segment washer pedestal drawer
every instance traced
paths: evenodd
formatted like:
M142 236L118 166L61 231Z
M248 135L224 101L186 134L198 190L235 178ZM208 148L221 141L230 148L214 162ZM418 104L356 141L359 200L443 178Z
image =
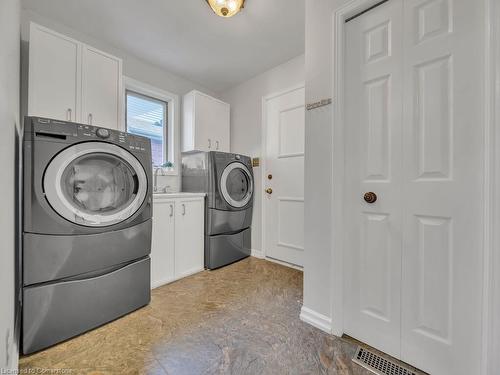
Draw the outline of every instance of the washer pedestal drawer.
M85 274L51 283L47 283L23 288L23 334L22 341L24 354L32 353L48 347L111 321L143 306L148 304L150 300L150 260L149 257L110 269L101 270L101 275L97 272Z

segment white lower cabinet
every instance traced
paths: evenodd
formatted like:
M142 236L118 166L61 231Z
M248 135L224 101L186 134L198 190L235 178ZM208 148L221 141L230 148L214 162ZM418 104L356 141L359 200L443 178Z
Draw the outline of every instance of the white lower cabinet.
M176 212L175 261L175 274L176 278L184 277L197 272L203 269L204 263L204 209L203 200L180 200Z
M151 250L151 287L155 288L186 276L202 271L204 267L204 197L201 195L187 196L181 193L176 195L166 194L161 194L154 196L152 245Z

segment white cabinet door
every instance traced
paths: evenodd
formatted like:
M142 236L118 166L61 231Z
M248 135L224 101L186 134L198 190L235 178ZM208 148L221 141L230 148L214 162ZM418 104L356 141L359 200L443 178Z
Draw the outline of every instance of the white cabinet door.
M226 103L215 100L213 100L213 114L214 118L213 120L212 127L214 130L213 136L215 140L214 146L216 151L230 152L230 106Z
M217 135L216 112L214 109L214 103L213 99L205 95L199 93L195 93L195 111L194 122L195 148L196 150L205 151L214 151L216 148L216 133Z
M192 91L184 96L183 101L183 116L182 143L184 152L196 150L197 151L219 151L230 152L230 105L210 96L197 91Z
M175 248L175 201L162 201L154 199L152 242L151 253L151 284L152 288L168 283L174 280L175 275L174 271L175 263L175 258L174 254Z
M105 127L115 129L119 128L121 101L122 97L121 92L121 60L91 47L86 45L83 47L82 70L82 111L81 122L86 124Z
M176 225L175 248L175 275L177 279L203 270L204 266L204 202L202 198L195 200L182 200L177 203L176 208Z
M74 40L35 24L31 24L30 33L29 60L29 77L28 114L31 115L69 121L76 121L79 115L78 110L78 105L80 93L80 44Z

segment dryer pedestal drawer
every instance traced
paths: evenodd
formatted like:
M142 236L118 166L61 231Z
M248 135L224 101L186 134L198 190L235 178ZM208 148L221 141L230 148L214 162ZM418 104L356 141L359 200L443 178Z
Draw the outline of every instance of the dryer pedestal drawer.
M152 221L148 220L135 226L119 230L88 235L81 235L61 236L24 233L24 245L23 256L24 270L23 275L24 285L28 285L60 279L132 261L146 256L150 254L151 244Z
M59 282L43 284L38 286L27 287L23 288L23 353L27 354L35 352L70 338L118 318L149 303L150 299L150 258L145 258L102 275L81 275L81 278L76 277Z
M205 266L209 269L213 269L221 267L247 257L251 255L251 228L248 228L240 232L233 234L229 234L210 236L205 236Z
M212 208L207 208L206 213L206 228L205 233L208 235L214 235L235 232L242 230L251 226L252 220L252 208L248 208L243 210L230 211L220 210Z

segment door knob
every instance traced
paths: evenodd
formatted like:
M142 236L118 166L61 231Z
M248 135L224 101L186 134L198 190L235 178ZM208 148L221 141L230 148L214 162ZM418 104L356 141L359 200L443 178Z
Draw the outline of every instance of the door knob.
M267 192L265 193L272 194L273 190L271 188L267 188L265 191Z
M376 202L377 198L377 195L373 192L368 192L364 194L364 200L368 203L372 204L372 203Z

